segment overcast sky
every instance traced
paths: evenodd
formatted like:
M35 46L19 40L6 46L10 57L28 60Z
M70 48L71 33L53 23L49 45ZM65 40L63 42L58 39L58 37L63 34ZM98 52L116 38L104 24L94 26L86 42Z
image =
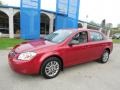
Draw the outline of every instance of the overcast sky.
M104 19L107 19L105 20L109 23L113 23L115 27L119 22L120 24L120 11L118 10L120 7L120 0L79 0L81 1L80 4L80 14L79 19L81 20L85 20L86 22L86 15L88 15L88 21L94 21L98 23L102 23L100 22ZM55 11L56 0L41 0L42 4L41 8L43 9ZM8 4L10 6L19 6L20 4L20 0L0 0L1 1L5 4Z

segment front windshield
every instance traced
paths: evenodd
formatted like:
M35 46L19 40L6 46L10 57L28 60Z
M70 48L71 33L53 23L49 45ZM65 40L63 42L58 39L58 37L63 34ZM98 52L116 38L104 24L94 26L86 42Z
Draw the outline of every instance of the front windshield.
M62 42L69 36L73 33L73 31L67 30L60 30L56 31L46 36L45 37L44 39L55 43L59 43Z

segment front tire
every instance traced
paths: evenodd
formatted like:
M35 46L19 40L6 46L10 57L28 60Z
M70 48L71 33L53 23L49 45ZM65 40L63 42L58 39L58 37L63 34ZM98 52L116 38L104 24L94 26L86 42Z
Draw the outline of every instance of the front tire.
M107 50L105 50L100 60L101 63L107 63L109 59L109 54L111 53Z
M55 78L59 73L61 69L61 64L60 60L56 57L51 57L47 59L46 59L42 66L41 71L41 73L43 77L48 79Z

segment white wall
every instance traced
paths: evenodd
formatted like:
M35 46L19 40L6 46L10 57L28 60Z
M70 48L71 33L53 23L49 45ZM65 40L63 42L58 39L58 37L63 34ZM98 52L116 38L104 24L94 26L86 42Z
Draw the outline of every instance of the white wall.
M19 9L10 7L11 8L7 7L9 8L4 7L6 8L2 7L0 7L0 11L4 12L8 17L9 19L9 38L14 38L15 37L14 32L14 15L19 12L21 11ZM55 16L53 13L49 13L44 11L40 12L43 13L47 15L50 19L49 27L50 25L49 29L49 33L53 32L53 28Z

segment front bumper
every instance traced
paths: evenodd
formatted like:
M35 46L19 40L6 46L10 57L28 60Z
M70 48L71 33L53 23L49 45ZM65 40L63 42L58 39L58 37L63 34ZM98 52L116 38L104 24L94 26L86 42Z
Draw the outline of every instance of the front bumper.
M39 72L40 67L38 61L39 59L38 58L34 58L34 59L29 61L25 61L17 60L16 57L11 57L10 54L8 56L9 64L12 70L14 70L16 72L24 74L38 74Z

